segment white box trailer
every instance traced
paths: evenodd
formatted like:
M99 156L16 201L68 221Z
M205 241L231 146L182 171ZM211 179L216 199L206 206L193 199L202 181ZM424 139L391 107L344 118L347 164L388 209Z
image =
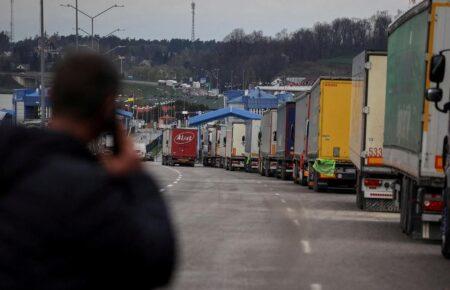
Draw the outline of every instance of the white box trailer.
M213 126L207 126L205 129L204 146L203 165L207 167L211 167L216 166L217 161L216 160L218 157L218 134L220 130L220 127L216 125L211 125Z
M261 128L261 120L249 120L244 124L246 125L245 140L245 146L246 166L246 170L250 172L253 171L257 171L258 169L259 156Z
M227 126L223 124L221 124L218 129L217 136L217 155L215 167L222 168L224 168L226 155L225 153L226 151L226 136Z
M226 135L225 158L226 156L225 165L225 169L233 171L233 170L245 167L245 133L246 131L244 122L234 122L227 125Z
M277 170L278 165L276 153L277 145L277 109L272 109L264 112L261 122L261 137L260 154L258 170L262 176L274 176Z
M398 207L394 199L394 184L397 178L395 172L389 167L384 164L383 155L384 125L386 93L387 61L387 52L364 51L353 59L352 82L351 118L350 127L350 158L357 169L356 203L358 208L371 211L377 211L398 212Z
M307 184L309 172L308 171L308 140L309 126L310 108L310 104L311 92L308 91L302 94L298 97L294 99L296 106L295 134L294 147L294 161L293 176L294 182L306 186Z

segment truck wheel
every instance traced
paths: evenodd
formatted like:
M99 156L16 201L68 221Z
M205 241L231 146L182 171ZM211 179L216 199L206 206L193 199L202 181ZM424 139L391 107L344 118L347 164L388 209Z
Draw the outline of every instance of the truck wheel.
M364 208L364 197L362 196L362 192L361 188L362 184L362 178L359 173L357 177L356 194L356 205L358 209L363 210Z
M263 163L264 165L264 161L260 161L259 164L259 165L258 169L261 176L265 176L264 168Z
M449 209L447 205L447 200L446 202L447 197L445 197L444 200L446 206L445 207L443 212L441 228L442 232L442 237L441 250L442 254L446 259L450 259L450 218Z
M280 176L282 180L288 180L288 177L286 171L286 163L283 163L281 169L281 173L280 175L282 176Z
M299 174L298 167L297 163L295 162L294 161L293 167L293 171L292 176L294 183L299 184L300 184Z
M309 178L305 177L304 172L304 170L300 170L299 178L300 182L301 185L303 186L307 186L308 184L308 179Z
M264 173L266 177L272 177L272 176L270 168L270 161L266 162L265 161Z

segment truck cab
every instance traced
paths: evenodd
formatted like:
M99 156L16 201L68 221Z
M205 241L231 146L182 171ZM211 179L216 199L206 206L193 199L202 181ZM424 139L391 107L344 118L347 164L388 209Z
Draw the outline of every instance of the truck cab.
M450 72L448 72L448 66L446 66L446 54L450 54L450 49L446 49L441 51L438 55L433 56L430 63L429 78L431 82L435 83L435 87L429 88L426 94L426 98L429 102L433 102L436 109L442 113L447 114L450 110L450 102L445 103L442 107L439 103L443 100L445 94L450 93L448 86L442 85L446 79L450 77ZM442 236L441 249L442 253L445 258L450 259L450 216L449 212L450 206L450 191L449 186L450 168L449 164L450 164L448 137L450 134L450 121L448 127L448 133L444 141L442 157L446 175L445 182L446 185L443 191L443 202L429 202L429 206L432 206L442 210L441 231ZM450 96L447 96L447 101Z

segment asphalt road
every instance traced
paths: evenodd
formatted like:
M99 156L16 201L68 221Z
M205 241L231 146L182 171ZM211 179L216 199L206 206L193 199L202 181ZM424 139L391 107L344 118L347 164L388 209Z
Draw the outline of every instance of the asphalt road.
M346 193L315 193L294 183L242 172L231 172L220 169L204 168L164 167L154 164L147 164L148 169L159 182L172 211L179 237L180 255L179 268L171 289L353 289L450 289L450 262L441 258L438 244L412 240L400 232L398 214L373 213L361 212L355 208L354 195Z

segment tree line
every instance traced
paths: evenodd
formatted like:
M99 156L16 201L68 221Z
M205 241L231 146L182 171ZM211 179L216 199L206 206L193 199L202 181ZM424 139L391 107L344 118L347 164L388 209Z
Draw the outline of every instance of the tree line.
M364 49L379 50L387 50L387 29L393 18L386 12L379 12L368 19L339 18L329 23L317 23L311 28L302 28L290 34L286 29L271 37L264 35L262 31L255 31L247 33L242 29L235 29L221 41L193 41L183 39L161 40L150 40L110 37L100 39L97 46L104 52L118 46L125 46L125 48L118 49L109 55L119 66L120 62L116 57L125 56L124 65L125 77L132 76L136 79L151 81L162 79L175 79L183 81L205 77L215 86L219 85L220 89L242 87L259 83L268 83L278 76L298 76L315 77L320 74L328 74L349 73L351 69L350 59ZM39 70L38 37L28 38L9 45L8 33L0 32L0 71L14 70L17 64L29 64L31 70ZM47 37L47 62L50 70L60 57L73 48L75 41L75 35L64 36L55 34ZM80 37L80 44L89 46L91 42L89 37ZM12 50L11 56L4 53Z

